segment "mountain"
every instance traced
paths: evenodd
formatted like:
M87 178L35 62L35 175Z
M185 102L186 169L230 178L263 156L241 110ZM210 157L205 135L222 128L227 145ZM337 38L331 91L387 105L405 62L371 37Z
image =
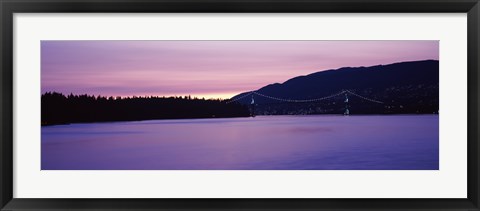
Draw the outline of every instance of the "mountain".
M368 98L383 102L383 104L371 102L347 93L349 100L348 106L352 113L362 114L367 113L376 113L380 114L393 113L433 113L438 112L439 84L439 60L425 60L423 61L414 61L366 67L346 67L316 72L308 75L295 77L283 82L268 85L256 90L257 93L278 98L297 100L321 98L346 90ZM256 108L254 113L267 115L272 114L307 114L330 113L342 113L345 109L344 96L343 94L333 98L316 102L300 103L284 102L267 98L254 93ZM251 100L250 96L237 101L242 104L249 104ZM237 94L231 99L236 99L248 93L248 92Z

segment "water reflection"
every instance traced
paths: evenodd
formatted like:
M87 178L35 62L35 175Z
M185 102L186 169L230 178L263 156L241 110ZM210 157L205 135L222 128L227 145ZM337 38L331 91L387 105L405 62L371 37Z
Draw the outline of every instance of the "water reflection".
M254 118L167 120L63 125L42 127L42 169L47 170L220 170L298 170L303 169L326 170L410 170L421 169L426 170L439 169L438 156L439 124L437 115L355 116L322 116L258 116Z

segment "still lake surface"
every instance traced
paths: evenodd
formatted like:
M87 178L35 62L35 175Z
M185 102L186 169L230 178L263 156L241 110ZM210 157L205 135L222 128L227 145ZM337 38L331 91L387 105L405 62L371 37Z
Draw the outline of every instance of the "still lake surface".
M42 170L435 170L439 168L439 115L346 116L334 115L313 115L311 116L258 116L254 118L234 118L163 120L59 125L42 127L41 154Z

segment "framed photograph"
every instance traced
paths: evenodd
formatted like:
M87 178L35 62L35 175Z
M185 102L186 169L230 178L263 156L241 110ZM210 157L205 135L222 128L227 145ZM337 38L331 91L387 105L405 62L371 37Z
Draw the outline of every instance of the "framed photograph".
M479 78L479 0L385 1L282 1L278 0L240 1L193 0L177 1L158 0L28 1L1 0L1 102L0 210L51 210L56 209L115 210L119 209L186 210L374 210L479 210L478 82Z

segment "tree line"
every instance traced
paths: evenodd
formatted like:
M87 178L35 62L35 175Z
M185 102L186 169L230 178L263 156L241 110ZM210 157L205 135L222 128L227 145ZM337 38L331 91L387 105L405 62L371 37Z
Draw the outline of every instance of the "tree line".
M251 115L247 106L235 103L227 104L225 100L215 99L193 98L189 96L171 97L145 96L147 97L111 97L87 95L88 94L78 95L66 95L56 92L48 92L41 95L41 117L42 125L95 122L124 121L150 120L157 119L175 119L198 118L217 118L240 117L246 117Z

